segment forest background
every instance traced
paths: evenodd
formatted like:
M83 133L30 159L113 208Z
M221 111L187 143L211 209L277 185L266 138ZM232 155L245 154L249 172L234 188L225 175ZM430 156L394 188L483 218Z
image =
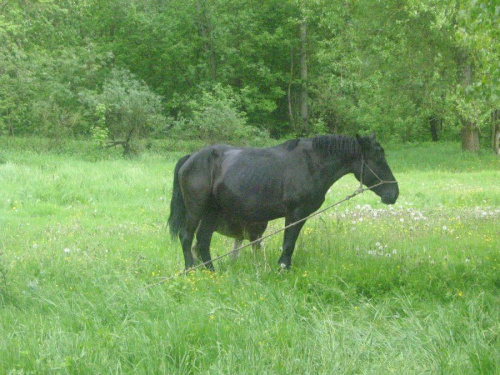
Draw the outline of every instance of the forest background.
M319 0L82 0L1 0L0 5L0 134L17 136L34 135L59 140L71 138L90 138L102 146L122 145L125 153L130 152L136 139L189 139L243 143L256 138L279 138L328 132L351 133L376 131L380 138L393 142L419 142L431 140L461 140L463 149L493 148L498 153L500 134L500 5L494 0L461 1L457 0L347 0L343 1Z

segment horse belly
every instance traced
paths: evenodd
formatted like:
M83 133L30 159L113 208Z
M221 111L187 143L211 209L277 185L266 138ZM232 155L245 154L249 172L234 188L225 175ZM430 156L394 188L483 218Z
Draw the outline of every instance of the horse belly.
M281 198L274 191L261 188L263 187L249 185L242 189L230 189L226 186L220 186L215 197L224 214L236 221L255 222L269 221L286 215L286 205Z

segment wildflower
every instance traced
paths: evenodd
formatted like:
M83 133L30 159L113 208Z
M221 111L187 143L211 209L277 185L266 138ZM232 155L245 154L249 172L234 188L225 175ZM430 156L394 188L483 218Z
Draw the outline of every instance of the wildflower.
M64 248L63 252L64 250L64 253L70 253L71 250L68 248Z
M445 224L442 228L444 232L445 231L448 229L446 225Z

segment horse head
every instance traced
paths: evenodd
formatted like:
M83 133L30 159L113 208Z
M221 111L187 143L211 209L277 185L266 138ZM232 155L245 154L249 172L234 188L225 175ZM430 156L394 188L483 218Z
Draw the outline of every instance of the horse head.
M384 150L376 140L374 132L369 136L362 137L355 135L361 151L361 157L354 165L354 174L357 179L380 197L384 204L394 204L398 198L399 192L398 184L386 160Z

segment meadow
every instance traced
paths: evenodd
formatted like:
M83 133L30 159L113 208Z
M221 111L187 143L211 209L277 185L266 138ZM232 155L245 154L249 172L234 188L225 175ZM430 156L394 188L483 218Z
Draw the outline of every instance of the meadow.
M500 159L486 151L480 154L463 153L457 143L442 143L387 147L388 161L400 185L400 198L394 206L385 206L369 191L307 222L297 243L291 271L278 273L278 261L282 235L265 240L263 251L254 254L247 247L238 259L225 258L215 264L216 272L199 271L164 281L182 269L183 259L179 242L170 238L166 227L175 161L186 152L155 148L129 160L118 155L93 153L91 147L76 143L65 149L53 149L25 141L2 138L0 147L0 374L426 374L500 374ZM358 188L356 180L349 175L333 186L324 205L338 201ZM212 257L231 249L232 240L215 234L212 244ZM281 227L283 220L272 222L266 233Z

